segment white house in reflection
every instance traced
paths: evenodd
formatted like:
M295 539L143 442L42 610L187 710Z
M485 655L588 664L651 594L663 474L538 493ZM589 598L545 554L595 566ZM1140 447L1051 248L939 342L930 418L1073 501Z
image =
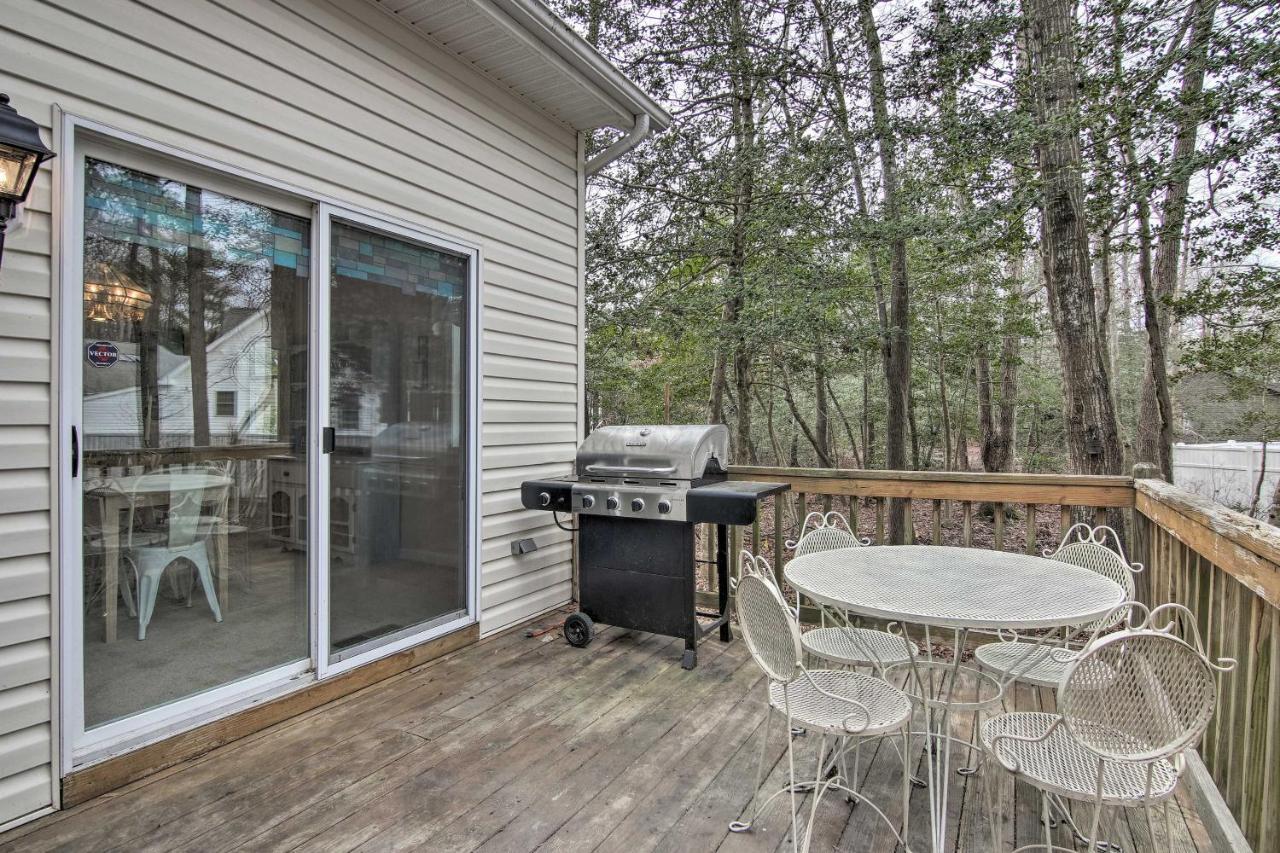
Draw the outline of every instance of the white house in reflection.
M266 310L237 309L229 313L228 331L215 338L207 347L207 380L210 441L215 445L270 440L277 434L276 366ZM108 367L96 367L86 357L84 371L84 417L86 450L133 448L143 446L139 380L141 364L137 343L111 342L119 351L118 361ZM159 390L160 434L166 446L191 445L193 433L191 358L159 345L157 370ZM86 348L95 341L86 339Z

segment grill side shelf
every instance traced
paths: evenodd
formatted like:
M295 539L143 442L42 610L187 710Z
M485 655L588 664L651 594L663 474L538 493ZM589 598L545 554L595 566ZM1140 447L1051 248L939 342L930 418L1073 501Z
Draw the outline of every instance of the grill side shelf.
M687 521L694 523L709 523L735 525L746 525L756 521L758 502L768 496L788 491L791 485L784 483L741 481L728 481L693 488L686 493Z
M527 509L564 512L572 512L572 480L566 479L525 480L521 485L521 503ZM547 496L548 503L543 502L543 495Z

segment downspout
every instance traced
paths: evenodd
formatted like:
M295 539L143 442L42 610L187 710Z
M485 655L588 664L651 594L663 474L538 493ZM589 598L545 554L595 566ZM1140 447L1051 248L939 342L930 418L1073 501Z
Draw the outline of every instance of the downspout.
M615 160L632 150L650 134L650 118L648 113L636 115L632 130L590 160L585 167L585 174L589 176L593 175Z

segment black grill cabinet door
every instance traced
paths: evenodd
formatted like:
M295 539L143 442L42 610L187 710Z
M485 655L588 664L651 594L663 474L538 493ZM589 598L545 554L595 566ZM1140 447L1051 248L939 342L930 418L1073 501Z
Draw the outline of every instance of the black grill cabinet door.
M652 632L691 640L695 638L693 525L672 522L579 515L580 539L580 567L579 588L581 609L596 621L628 629Z

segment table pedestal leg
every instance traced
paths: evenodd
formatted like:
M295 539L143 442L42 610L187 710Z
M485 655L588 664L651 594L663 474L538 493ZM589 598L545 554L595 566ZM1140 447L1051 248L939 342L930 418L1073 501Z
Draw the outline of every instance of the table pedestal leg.
M954 630L953 660L937 679L931 634L926 629L927 678L920 670L914 656L909 663L909 679L914 679L919 694L924 726L926 781L930 810L930 841L926 849L939 853L947 848L947 815L951 770L951 740L949 736L950 717L960 670L961 656L968 633L962 628Z

